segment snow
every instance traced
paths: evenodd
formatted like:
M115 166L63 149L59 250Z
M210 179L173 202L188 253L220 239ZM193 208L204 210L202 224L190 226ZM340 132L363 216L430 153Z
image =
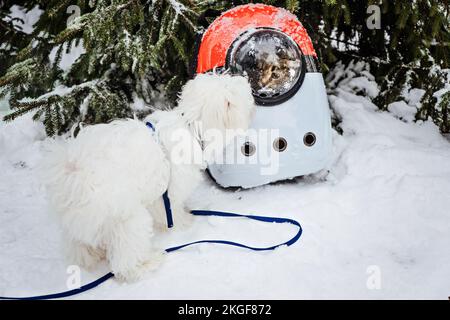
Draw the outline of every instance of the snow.
M69 52L67 52L68 43L64 43L63 46L61 59L58 64L59 68L65 72L68 72L72 66L78 59L80 56L86 52L81 39L77 45L76 41L71 44ZM49 57L50 61L53 65L58 49L59 51L59 46L52 48Z
M425 90L416 88L412 88L414 89L410 89L407 94L404 95L406 100L407 101L409 105L418 107L421 106L421 101L426 92Z
M327 81L329 88L335 88L338 86L340 90L344 90L350 92L374 98L378 96L380 92L379 86L375 81L374 76L370 72L370 65L363 61L357 62L352 61L347 66L339 62L328 76Z
M25 9L17 5L13 5L10 9L11 14L8 19L21 19L21 21L19 20L14 21L14 26L18 29L22 31L27 34L32 34L34 27L33 29L34 24L38 21L40 16L44 12L36 6L27 12Z
M415 120L415 116L417 112L416 108L412 107L405 102L403 101L399 101L397 102L392 103L388 106L388 110L394 115L403 120L407 122L411 122Z
M140 111L145 111L149 109L149 107L145 101L135 93L133 93L133 101L130 105L132 110L135 111L139 112Z
M9 104L8 102L9 96L5 99L0 99L0 118L7 114L8 113L10 109L9 108Z
M334 160L328 175L324 173L251 190L222 190L208 180L196 191L190 202L193 208L218 210L295 218L301 222L304 230L302 238L295 245L270 252L258 253L230 247L202 245L169 254L160 268L138 283L124 284L111 280L100 287L74 298L79 299L228 299L308 299L312 298L359 299L448 299L450 284L450 215L450 144L431 122L405 122L398 119L398 114L380 111L366 98L355 94L352 87L346 84L329 97L335 112L342 121L343 135L334 134ZM45 195L37 177L37 167L46 138L42 126L27 116L9 124L0 123L0 295L35 295L65 290L69 275L60 240L60 230L48 210ZM193 226L185 231L170 231L158 238L158 242L165 247L205 238L222 238L260 246L282 242L293 236L295 229L288 225L276 225L222 218L196 218ZM82 271L81 283L85 284L108 271L104 264L92 272ZM373 282L373 275L380 277ZM379 281L380 287L372 286Z

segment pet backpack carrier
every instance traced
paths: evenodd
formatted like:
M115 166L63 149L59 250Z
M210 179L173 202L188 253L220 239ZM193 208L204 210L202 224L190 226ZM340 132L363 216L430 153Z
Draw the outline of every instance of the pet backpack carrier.
M249 188L318 172L326 167L331 153L331 124L329 107L323 77L319 69L318 59L309 35L296 16L283 9L261 4L248 4L226 11L207 28L200 41L194 65L197 74L220 70L246 76L250 82L255 100L258 107L250 130L253 134L236 138L224 151L222 160L209 165L208 169L215 182L224 187L240 187Z

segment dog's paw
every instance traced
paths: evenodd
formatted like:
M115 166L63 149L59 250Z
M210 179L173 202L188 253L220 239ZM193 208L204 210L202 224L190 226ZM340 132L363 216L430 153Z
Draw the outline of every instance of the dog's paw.
M140 280L144 278L149 272L154 271L160 266L164 258L165 254L162 252L156 252L152 253L151 257L132 268L124 270L120 270L114 273L115 277L120 281L125 282L135 282Z
M83 244L72 244L69 253L69 259L72 263L81 267L88 270L92 270L105 256L104 250L97 249L87 246Z
M159 233L166 232L168 228L167 221L161 222L155 221L153 226L155 231Z
M185 210L180 210L174 214L173 220L174 224L174 227L181 230L189 228L193 223L194 217L191 213Z

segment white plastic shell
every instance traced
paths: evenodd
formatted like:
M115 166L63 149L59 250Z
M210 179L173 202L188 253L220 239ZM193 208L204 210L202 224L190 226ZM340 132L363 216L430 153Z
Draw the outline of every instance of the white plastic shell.
M279 105L270 107L258 106L248 137L240 136L224 149L225 162L210 164L208 168L211 175L218 184L224 187L235 187L250 188L314 173L323 169L329 164L332 147L330 111L323 77L321 73L306 73L303 85L291 99ZM247 140L251 142L256 146L256 152L251 156L246 156L241 152L241 148ZM287 148L282 152L276 151L273 147L273 141L280 137L284 138L287 142ZM315 144L311 146L304 145L304 135L312 132L316 138Z

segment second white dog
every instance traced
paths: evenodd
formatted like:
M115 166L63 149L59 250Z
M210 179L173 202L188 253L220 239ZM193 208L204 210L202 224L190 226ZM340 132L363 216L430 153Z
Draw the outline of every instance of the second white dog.
M50 201L60 220L67 242L69 255L73 263L89 269L102 259L108 260L113 273L120 279L127 281L139 280L146 271L157 267L164 251L154 247L152 238L158 225L162 228L166 223L162 194L168 190L176 226L188 224L190 216L184 202L202 178L201 170L205 168L203 158L205 147L208 143L206 135L209 130L216 129L224 135L227 129L248 129L255 106L249 83L242 77L226 75L202 74L187 83L183 89L178 107L170 111L158 111L149 117L157 132L153 134L143 122L136 120L120 120L107 124L91 126L82 129L76 138L52 143L48 155L44 160L44 178Z

